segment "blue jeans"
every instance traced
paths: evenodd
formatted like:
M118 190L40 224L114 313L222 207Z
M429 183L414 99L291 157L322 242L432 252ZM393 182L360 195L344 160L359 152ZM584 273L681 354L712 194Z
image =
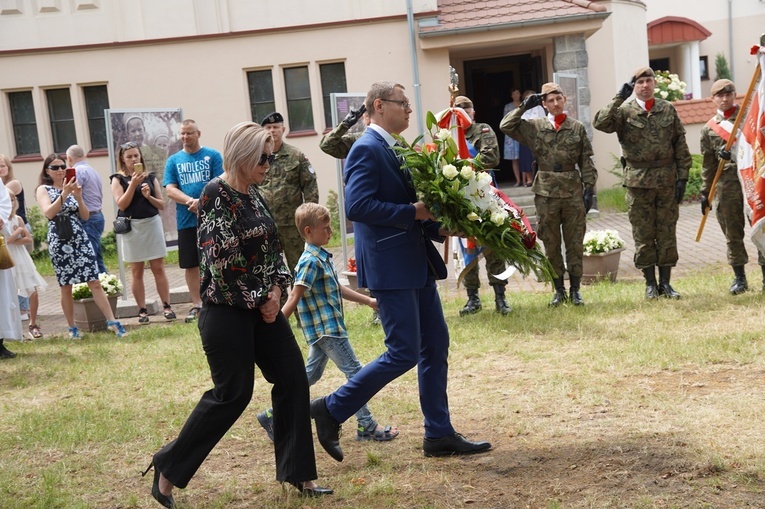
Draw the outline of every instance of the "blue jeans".
M309 385L316 383L322 376L327 363L330 358L349 380L363 367L357 358L348 339L328 336L324 336L310 346L306 366L306 373ZM376 424L368 407L365 403L355 414L360 430L365 430Z
M82 221L82 225L86 232L95 253L99 273L106 273L108 272L104 264L101 249L101 236L104 230L105 221L102 212L91 214L87 221Z

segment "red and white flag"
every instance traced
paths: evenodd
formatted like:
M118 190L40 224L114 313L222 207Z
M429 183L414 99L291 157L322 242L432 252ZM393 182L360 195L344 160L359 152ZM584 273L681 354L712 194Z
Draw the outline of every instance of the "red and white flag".
M736 144L737 163L739 179L741 183L745 198L745 210L752 226L751 239L760 251L765 253L765 179L763 175L765 171L765 79L763 79L763 70L765 70L765 47L760 47L757 52L758 62L760 69L760 79L752 98L748 112L741 125Z

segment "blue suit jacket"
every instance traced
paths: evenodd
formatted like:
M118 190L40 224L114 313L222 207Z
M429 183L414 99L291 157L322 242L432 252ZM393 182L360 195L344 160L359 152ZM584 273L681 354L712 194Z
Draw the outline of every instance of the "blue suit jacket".
M359 286L375 290L415 289L424 287L429 277L444 279L448 273L440 255L430 239L443 242L444 238L438 235L439 222L415 220L415 208L411 205L417 198L409 177L400 167L399 159L380 134L368 128L358 141L354 143L347 158L344 176L345 184L345 209L347 217L354 223L356 262Z

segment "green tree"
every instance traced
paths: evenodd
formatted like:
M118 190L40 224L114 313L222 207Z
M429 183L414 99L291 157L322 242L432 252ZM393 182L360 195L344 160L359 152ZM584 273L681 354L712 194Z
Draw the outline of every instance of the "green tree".
M724 79L731 79L731 75L725 55L722 53L718 53L716 56L715 63L716 73L715 80Z

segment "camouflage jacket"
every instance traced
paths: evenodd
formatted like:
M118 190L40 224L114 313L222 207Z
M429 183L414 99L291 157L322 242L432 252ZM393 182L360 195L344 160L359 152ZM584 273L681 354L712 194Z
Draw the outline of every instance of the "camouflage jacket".
M597 179L597 171L592 161L593 150L583 124L575 119L567 118L557 132L547 117L529 120L521 119L526 109L522 107L513 110L505 116L500 125L502 132L530 148L540 168L533 182L532 191L538 195L556 198L564 198L582 196L583 186L594 187ZM542 171L541 166L548 167L555 165L574 165L578 166L578 171Z
M674 107L667 101L657 98L650 112L645 111L634 99L626 103L617 95L609 104L596 113L593 123L594 128L607 133L616 132L627 164L624 170L623 185L627 187L644 188L674 187L677 180L687 180L692 161L691 155L685 139L685 130ZM655 167L637 167L645 164L661 164ZM660 161L669 161L662 165Z
M337 159L346 159L351 147L359 138L363 133L363 131L348 133L348 127L341 123L329 133L323 136L320 145L321 150L325 153Z
M319 196L317 181L315 171L303 153L294 146L283 143L281 148L274 153L275 159L264 180L258 187L278 226L294 226L294 214L298 206L305 202L318 202Z
M476 149L479 153L481 163L486 171L495 168L499 165L500 155L496 134L488 124L474 122L465 132L465 137Z
M717 155L718 150L725 147L726 142L707 125L701 129L700 142L700 147L703 158L702 165L702 191L708 194L717 171L718 166L720 161ZM737 167L735 158L732 159L726 163L720 177L720 181L738 180ZM718 124L724 120L723 116L718 113L711 119ZM736 111L729 120L731 123L735 123L736 117L740 111L738 105Z

